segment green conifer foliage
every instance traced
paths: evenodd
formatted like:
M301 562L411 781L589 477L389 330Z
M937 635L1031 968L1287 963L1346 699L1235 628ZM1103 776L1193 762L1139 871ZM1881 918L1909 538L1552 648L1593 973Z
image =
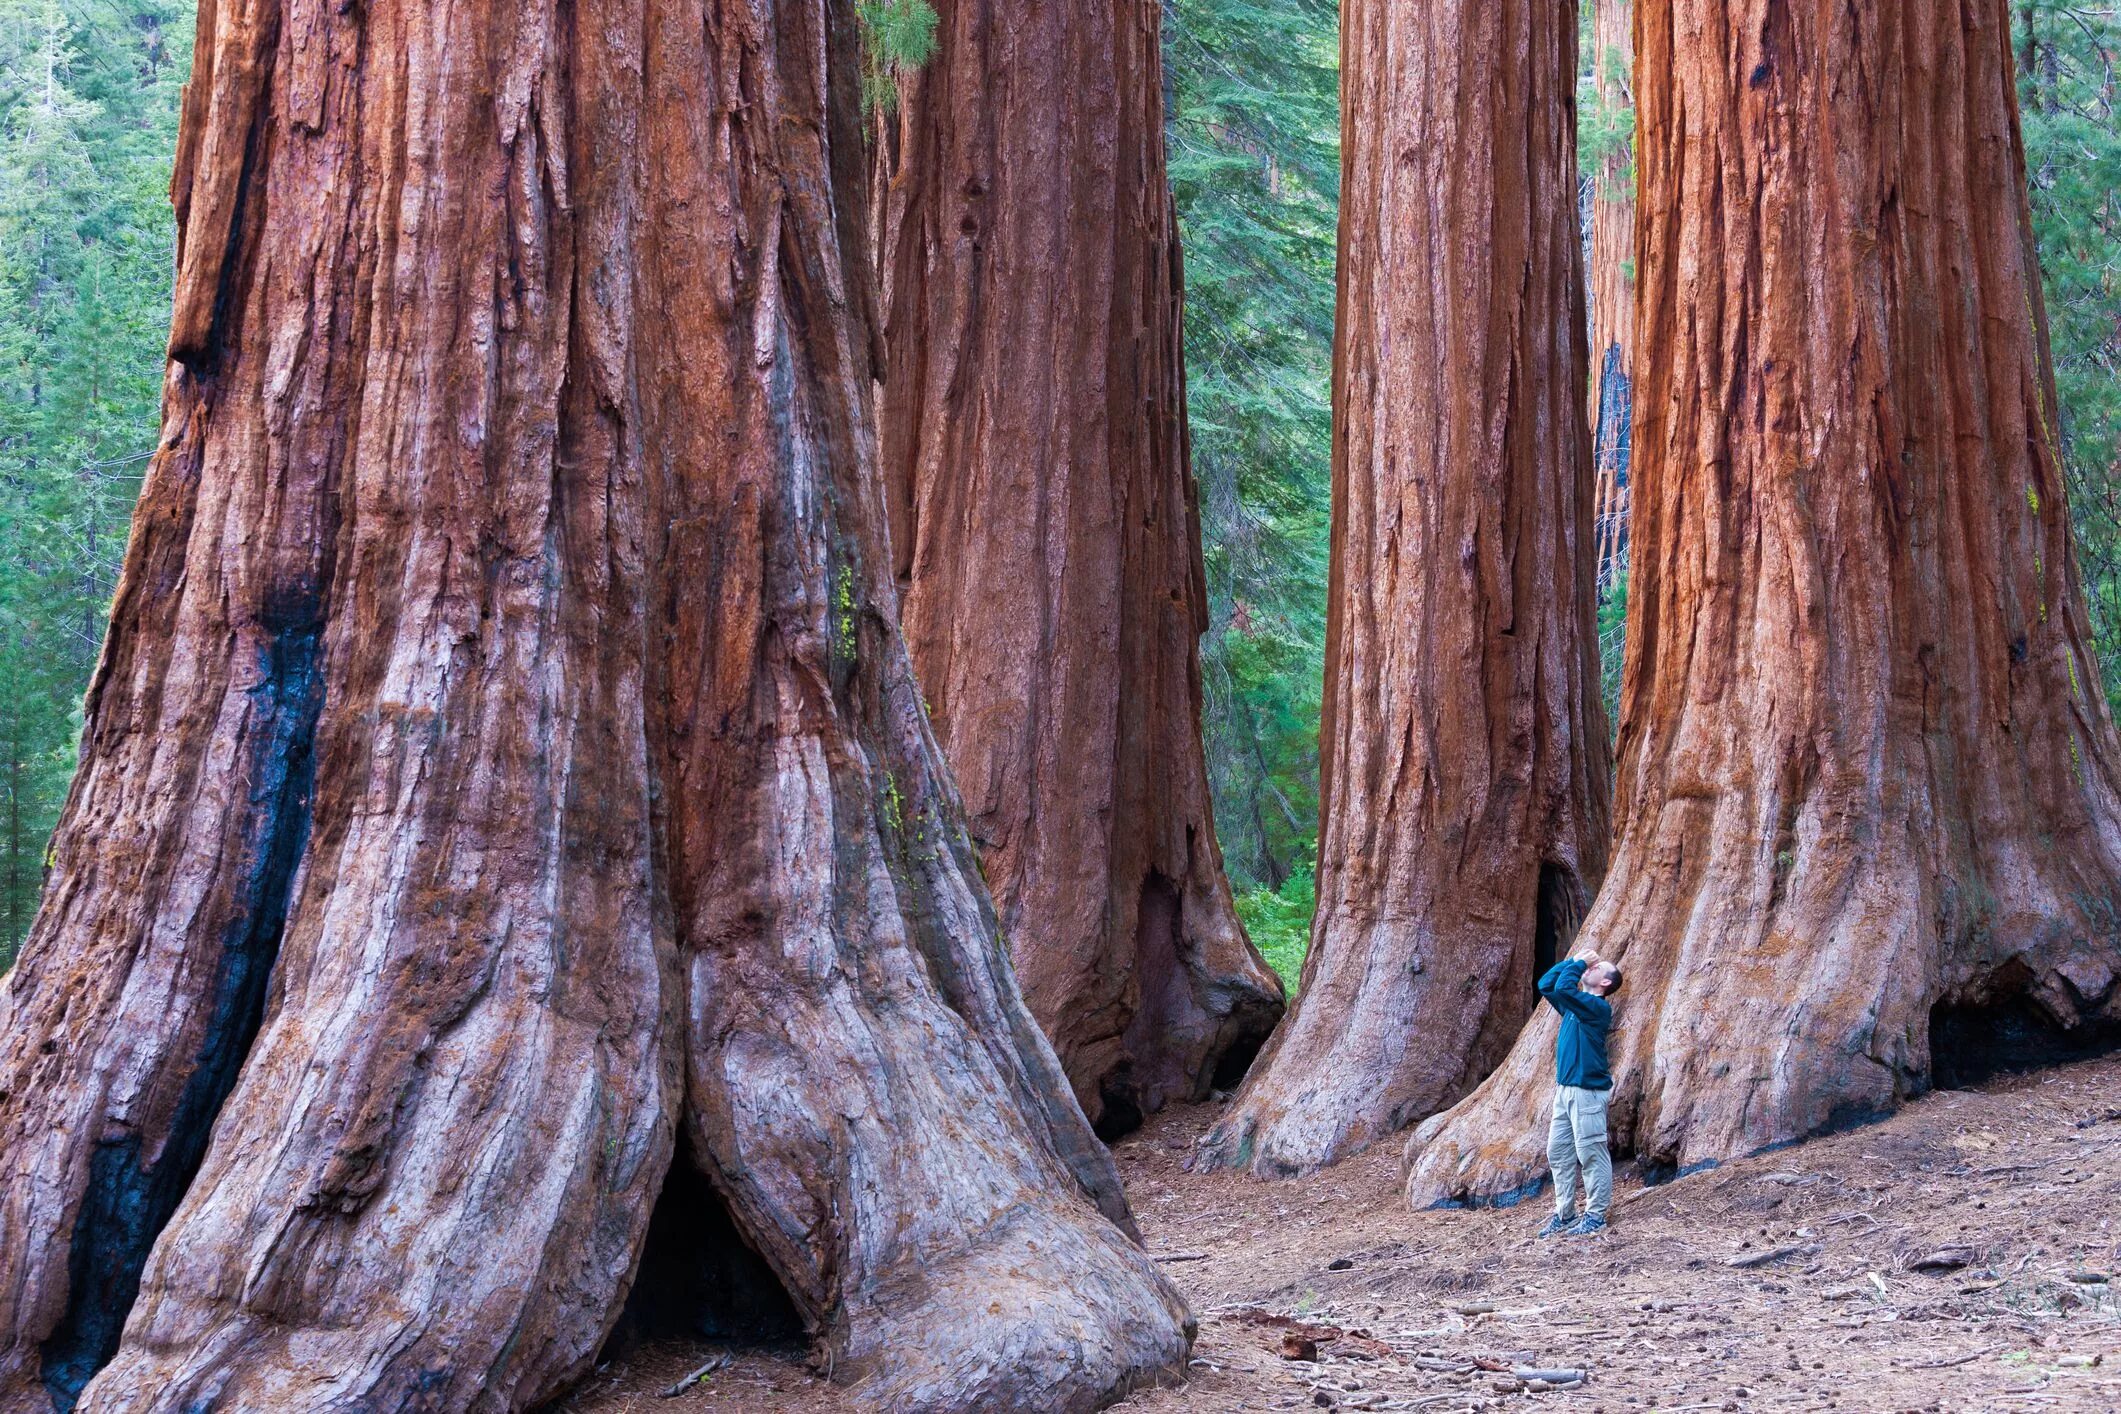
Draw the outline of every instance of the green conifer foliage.
M1326 0L1175 0L1167 6L1168 140L1186 269L1186 355L1193 463L1200 484L1211 623L1202 645L1206 738L1219 835L1249 929L1292 986L1306 935L1317 822L1317 730L1322 676L1329 504L1331 331L1339 172L1337 8Z
M936 43L937 12L924 0L857 0L855 11L863 36L863 105L865 112L889 111L895 106L897 81L901 73L922 67L933 53Z
M2019 100L2028 157L2031 205L2060 404L2062 451L2094 648L2109 702L2121 702L2121 483L2121 230L2121 19L2112 6L2069 3L2064 0L2016 0L2013 25Z
M80 700L99 645L144 461L153 448L171 293L173 226L167 194L179 88L190 66L191 5L133 0L115 6L72 0L0 0L0 968L25 934L41 887L46 841L72 773Z

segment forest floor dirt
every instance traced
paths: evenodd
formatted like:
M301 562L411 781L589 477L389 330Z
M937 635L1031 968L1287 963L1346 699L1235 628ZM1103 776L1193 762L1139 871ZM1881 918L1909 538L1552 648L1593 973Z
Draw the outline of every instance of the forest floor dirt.
M1201 1328L1187 1385L1138 1393L1117 1407L1129 1411L1288 1409L1552 1410L1604 1414L1723 1410L2121 1411L2121 1055L1928 1096L1886 1121L1650 1187L1618 1174L1611 1232L1597 1239L1535 1239L1545 1199L1508 1210L1408 1211L1398 1194L1399 1146L1392 1143L1305 1180L1278 1183L1184 1172L1184 1156L1217 1113L1213 1104L1171 1110L1114 1147L1147 1243L1195 1305ZM647 1345L602 1370L554 1410L577 1414L697 1410L839 1414L858 1405L804 1367L800 1350L746 1352L675 1399L658 1393L721 1351L710 1344ZM1518 1379L1517 1368L1586 1369L1582 1384L1546 1390Z

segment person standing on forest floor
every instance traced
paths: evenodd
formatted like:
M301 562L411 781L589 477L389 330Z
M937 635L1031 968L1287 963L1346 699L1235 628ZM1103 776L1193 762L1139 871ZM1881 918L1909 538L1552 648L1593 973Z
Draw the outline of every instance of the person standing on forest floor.
M1538 1231L1540 1238L1559 1234L1582 1236L1604 1232L1611 1188L1611 1165L1607 1137L1607 1109L1612 1084L1606 1046L1614 1011L1608 998L1622 986L1621 969L1588 950L1551 968L1538 982L1539 995L1561 1014L1556 1050L1556 1088L1547 1148L1556 1196L1555 1212ZM1586 1199L1583 1215L1577 1216L1575 1192L1580 1171Z

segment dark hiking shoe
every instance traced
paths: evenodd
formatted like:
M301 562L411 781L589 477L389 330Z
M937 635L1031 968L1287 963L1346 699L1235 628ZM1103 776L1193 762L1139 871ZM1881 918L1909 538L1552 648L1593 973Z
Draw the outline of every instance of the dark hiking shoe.
M1562 1234L1570 1230L1577 1220L1575 1218L1553 1215L1538 1229L1535 1235L1541 1239Z
M1607 1222L1602 1216L1595 1214L1586 1214L1564 1229L1565 1235L1576 1236L1590 1236L1604 1233L1607 1229Z

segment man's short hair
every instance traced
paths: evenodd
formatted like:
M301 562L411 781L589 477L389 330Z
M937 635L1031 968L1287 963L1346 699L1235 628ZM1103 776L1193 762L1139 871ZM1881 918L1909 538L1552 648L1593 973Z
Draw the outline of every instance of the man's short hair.
M1622 988L1623 976L1621 971L1614 963L1606 962L1605 967L1610 976L1610 984L1606 989L1606 995L1616 994Z

